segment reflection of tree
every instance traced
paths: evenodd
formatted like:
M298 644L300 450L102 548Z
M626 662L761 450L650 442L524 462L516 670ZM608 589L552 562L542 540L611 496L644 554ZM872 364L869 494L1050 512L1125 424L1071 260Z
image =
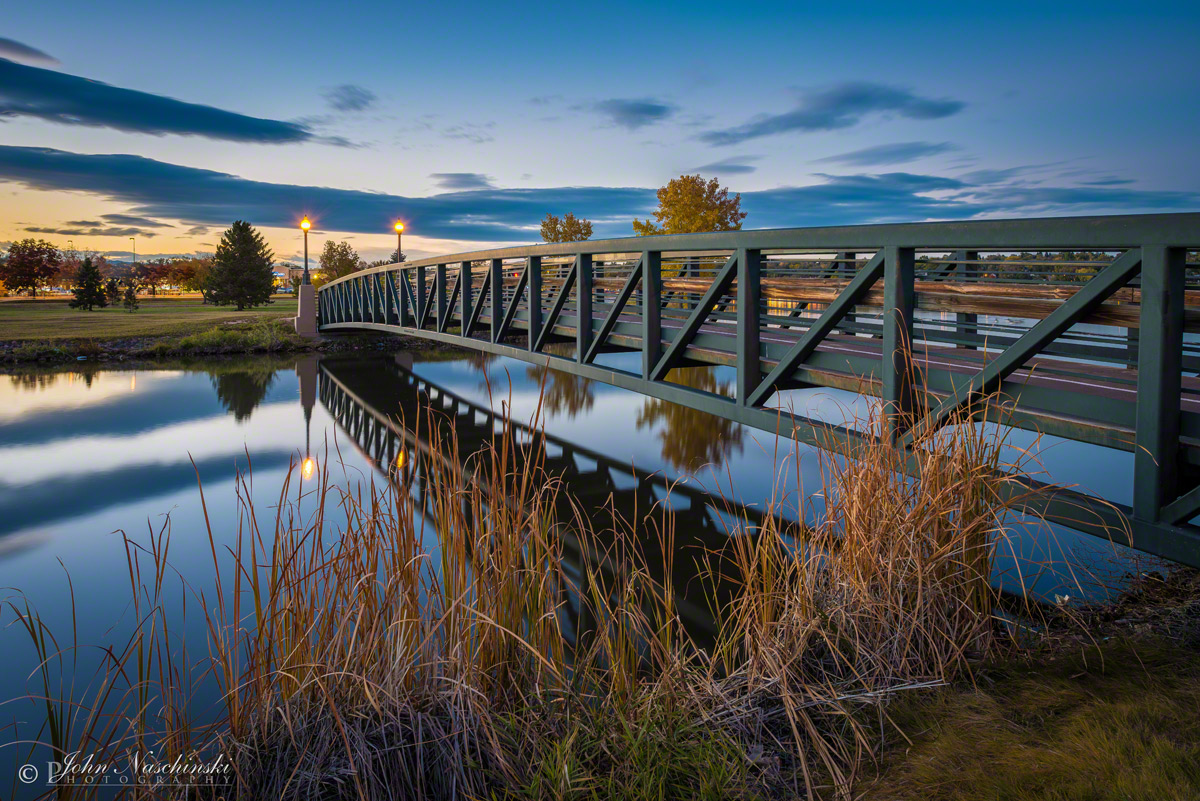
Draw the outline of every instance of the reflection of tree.
M500 357L495 354L482 351L471 351L463 358L469 364L481 370L485 369Z
M663 442L663 457L677 470L692 472L709 463L717 465L736 448L741 451L743 432L741 427L731 421L687 407L659 400L647 399L637 417L637 428L651 427L660 422L664 424L658 438ZM731 383L717 381L713 367L678 368L671 377L672 381L691 388L728 396L732 395Z
M262 402L275 379L275 369L249 369L211 373L210 376L218 398L239 423L250 418L254 409Z
M527 374L530 379L539 383L545 378L543 401L544 407L549 414L564 414L573 419L578 413L590 410L595 405L591 379L586 379L540 365L527 367Z
M69 371L52 372L46 371L10 375L10 380L14 388L30 391L38 391L47 389L58 383L60 378L71 384L78 380L83 382L86 387L90 388L100 370L98 366L88 365Z
M19 388L26 391L34 391L47 389L57 383L58 379L58 375L53 373L31 373L29 374L16 374L10 376L11 383L15 388Z

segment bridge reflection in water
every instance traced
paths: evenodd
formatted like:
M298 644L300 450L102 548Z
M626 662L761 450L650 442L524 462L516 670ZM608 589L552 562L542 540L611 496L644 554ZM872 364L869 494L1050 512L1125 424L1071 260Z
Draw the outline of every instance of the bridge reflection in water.
M513 421L509 424L530 459L541 464L548 475L561 478L567 492L560 494L559 520L571 520L567 496L590 512L597 532L612 527L614 516L625 521L651 520L650 526L636 526L639 547L651 577L670 589L683 624L699 647L712 647L717 629L715 612L732 599L736 587L727 562L718 558L705 561L705 556L725 551L736 528L741 536L751 536L764 521L764 511L706 493L692 480L674 481ZM431 521L435 513L428 490L431 470L445 470L453 460L430 446L430 414L443 427L438 440L457 444L456 466L470 465L472 457L498 441L504 424L500 413L455 394L415 374L400 358L376 358L323 358L316 369L318 399L357 448L391 481L413 494L417 506ZM564 531L564 572L576 586L585 589L589 572L607 581L626 566L610 555L603 555L604 543L589 545L570 529ZM595 626L589 610L574 593L563 593L564 633L576 642ZM664 554L659 532L666 526L673 534L673 553Z

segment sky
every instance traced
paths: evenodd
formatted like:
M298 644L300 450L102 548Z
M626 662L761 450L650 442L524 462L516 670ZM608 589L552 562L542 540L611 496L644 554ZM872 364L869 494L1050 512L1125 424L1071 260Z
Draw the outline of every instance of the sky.
M127 259L135 240L138 258L211 252L228 224L242 218L259 227L280 259L300 259L300 216L312 217L311 251L330 238L348 241L369 261L395 250L394 221L405 221L405 253L414 258L538 240L542 216L570 212L593 220L597 237L632 235L631 220L654 210L656 189L682 173L714 177L742 198L746 229L905 221L1200 210L1200 3L803 3L728 2L563 4L466 2L249 3L73 2L8 3L0 20L0 244L30 236Z

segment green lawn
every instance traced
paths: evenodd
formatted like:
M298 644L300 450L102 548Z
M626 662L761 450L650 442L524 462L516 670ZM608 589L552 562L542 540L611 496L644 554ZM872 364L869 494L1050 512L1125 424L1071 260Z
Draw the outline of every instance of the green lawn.
M1200 797L1200 654L1194 649L1163 641L1105 639L1097 646L1081 645L1077 651L1051 659L1009 664L979 671L973 687L964 682L935 696L892 707L891 716L911 742L894 733L884 760L883 778L861 797L866 801L957 801L962 798L995 801L1193 801Z
M199 298L140 298L140 309L131 313L118 306L88 312L71 309L66 299L28 300L0 300L0 341L55 341L79 339L99 340L162 335L181 335L205 330L219 324L238 321L250 322L291 317L295 317L297 305L295 298L284 296L267 306L239 311L230 306L217 307L202 304Z

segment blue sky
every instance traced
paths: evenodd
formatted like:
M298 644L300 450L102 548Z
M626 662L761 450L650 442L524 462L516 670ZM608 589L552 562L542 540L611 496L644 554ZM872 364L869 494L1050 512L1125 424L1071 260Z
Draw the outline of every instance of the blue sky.
M425 255L536 239L542 215L572 211L595 220L598 235L631 235L630 219L650 212L656 188L677 175L699 171L742 193L747 227L1200 209L1200 5L1179 3L904 3L649 3L567 4L549 13L543 4L243 4L218 1L199 6L145 2L14 4L0 23L0 242L31 235L120 255L135 235L139 254L205 252L235 217L260 225L281 258L295 258L300 240L292 224L306 211L318 222L318 238L348 239L369 259L390 252L392 219L407 221L406 252Z

